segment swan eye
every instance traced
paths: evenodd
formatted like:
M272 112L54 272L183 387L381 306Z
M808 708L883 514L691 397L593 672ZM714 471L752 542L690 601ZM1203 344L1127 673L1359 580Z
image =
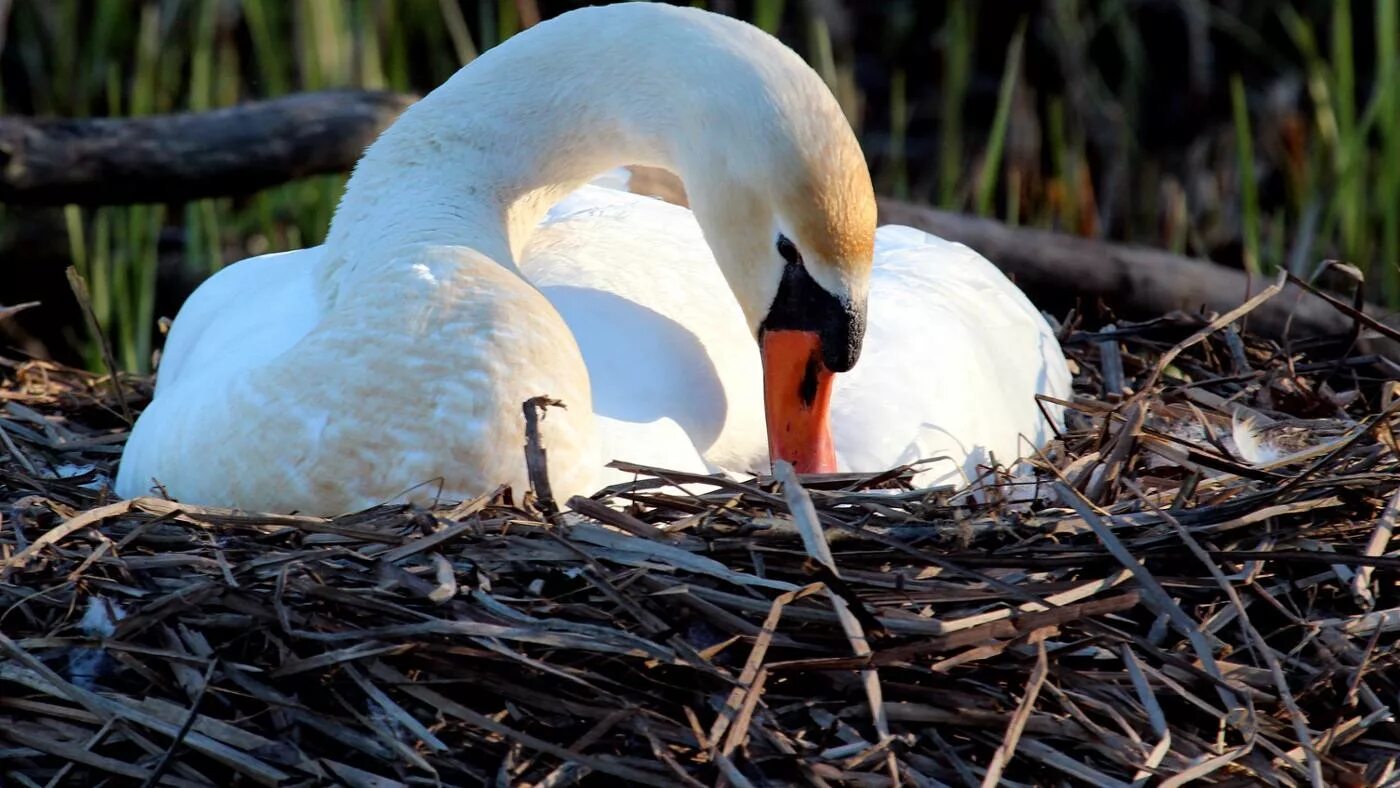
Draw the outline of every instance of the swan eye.
M800 254L794 244L784 235L779 234L777 241L777 250L788 265L802 265L802 259Z

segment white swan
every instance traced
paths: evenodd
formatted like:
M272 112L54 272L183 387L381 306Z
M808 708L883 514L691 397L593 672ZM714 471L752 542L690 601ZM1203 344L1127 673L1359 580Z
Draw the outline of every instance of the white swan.
M589 184L552 207L525 249L520 269L559 310L575 336L590 372L595 413L629 424L665 415L681 423L691 440L622 442L611 457L625 458L658 448L680 454L697 445L711 464L738 471L767 469L760 355L691 212L675 204ZM861 359L851 371L835 376L830 405L836 463L841 470L878 471L928 458L939 458L914 477L917 484L961 483L977 478L979 466L1015 461L1052 436L1045 414L1058 423L1061 408L1037 404L1036 393L1069 400L1072 381L1053 332L1029 301L988 261L970 249L911 228L887 225L877 230L870 284L868 327ZM644 260L650 277L613 264L617 260ZM593 183L627 184L612 175Z
M604 460L614 457L674 466L752 469L773 453L805 470L874 469L932 454L948 454L959 474L992 453L1007 461L1048 435L1033 395L1068 396L1068 373L1050 330L1020 293L976 253L906 228L883 228L873 278L874 200L861 152L828 90L794 53L748 24L705 12L661 5L629 4L574 11L533 28L486 53L408 111L367 151L348 185L323 247L245 260L215 275L192 295L171 327L154 400L133 427L115 487L125 497L160 489L181 500L274 511L342 512L402 496L463 498L502 483L524 486L522 401L543 394L565 401L542 425L554 488L562 496L596 489ZM682 176L695 213L618 192L589 188L543 215L591 176L629 162L667 168ZM836 378L834 445L826 414L833 376L855 363L864 334L868 349L855 371Z

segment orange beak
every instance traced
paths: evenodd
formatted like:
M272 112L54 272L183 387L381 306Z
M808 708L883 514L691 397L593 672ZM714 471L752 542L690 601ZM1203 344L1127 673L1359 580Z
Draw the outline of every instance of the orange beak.
M829 403L834 375L823 362L819 335L815 332L798 330L771 330L763 332L761 349L764 378L764 392L770 459L789 461L798 473L832 473L836 471L836 462L829 422Z

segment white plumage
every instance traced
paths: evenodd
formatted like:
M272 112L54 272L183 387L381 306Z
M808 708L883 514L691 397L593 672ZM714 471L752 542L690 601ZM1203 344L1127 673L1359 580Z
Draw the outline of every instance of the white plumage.
M690 470L763 470L767 463L763 384L754 336L776 294L784 263L772 249L780 231L799 244L812 280L845 303L869 294L869 321L861 363L836 378L832 409L836 452L843 469L877 470L932 455L948 458L921 476L924 483L961 479L992 455L1006 463L1049 436L1035 394L1069 397L1069 375L1050 328L1019 291L975 252L906 227L880 228L873 267L866 276L874 203L854 139L821 80L777 41L742 23L699 11L641 4L573 11L491 50L409 111L368 151L347 188L325 246L244 260L213 276L188 300L170 329L154 400L132 431L115 486L125 497L146 494L158 484L178 500L268 510L342 512L408 494L413 500L466 497L503 483L525 485L521 402L542 394L564 400L568 410L550 412L543 427L556 493L587 493L610 479L601 466L613 458ZM682 176L697 212L581 182L613 166L634 162L670 168Z
M919 484L955 483L976 478L978 465L1013 462L1052 437L1044 412L1059 420L1061 408L1037 404L1036 393L1068 401L1072 382L1053 331L1026 298L994 265L971 249L912 228L889 225L877 231L865 349L855 369L837 376L832 401L832 427L841 470L877 471L927 458L938 458L915 478ZM527 248L520 269L561 312L578 342L591 376L595 413L631 422L664 415L678 423L713 466L744 471L767 468L759 354L690 211L661 201L593 185L577 190L551 210ZM615 440L615 458L633 460L662 443L634 432L635 441ZM689 444L675 442L682 454Z

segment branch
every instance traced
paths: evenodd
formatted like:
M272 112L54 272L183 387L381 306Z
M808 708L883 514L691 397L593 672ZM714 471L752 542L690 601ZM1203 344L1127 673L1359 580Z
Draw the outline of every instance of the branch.
M1252 281L1244 272L1205 261L1144 247L1116 244L1041 230L1011 227L993 220L956 214L888 199L880 199L880 222L908 225L972 247L1016 280L1022 288L1035 293L1073 293L1085 299L1101 298L1104 302L1145 314L1160 315L1175 310L1193 311L1202 307L1218 313L1226 313L1271 284L1261 277ZM1351 331L1353 320L1322 299L1291 283L1278 296L1255 309L1248 317L1250 330L1276 338L1286 336L1343 335ZM1372 316L1384 316L1384 310L1369 304L1365 311Z
M92 205L178 201L249 193L301 177L349 170L368 144L415 99L394 93L346 90L305 93L205 112L133 118L45 119L0 116L0 202L19 204L81 204Z

